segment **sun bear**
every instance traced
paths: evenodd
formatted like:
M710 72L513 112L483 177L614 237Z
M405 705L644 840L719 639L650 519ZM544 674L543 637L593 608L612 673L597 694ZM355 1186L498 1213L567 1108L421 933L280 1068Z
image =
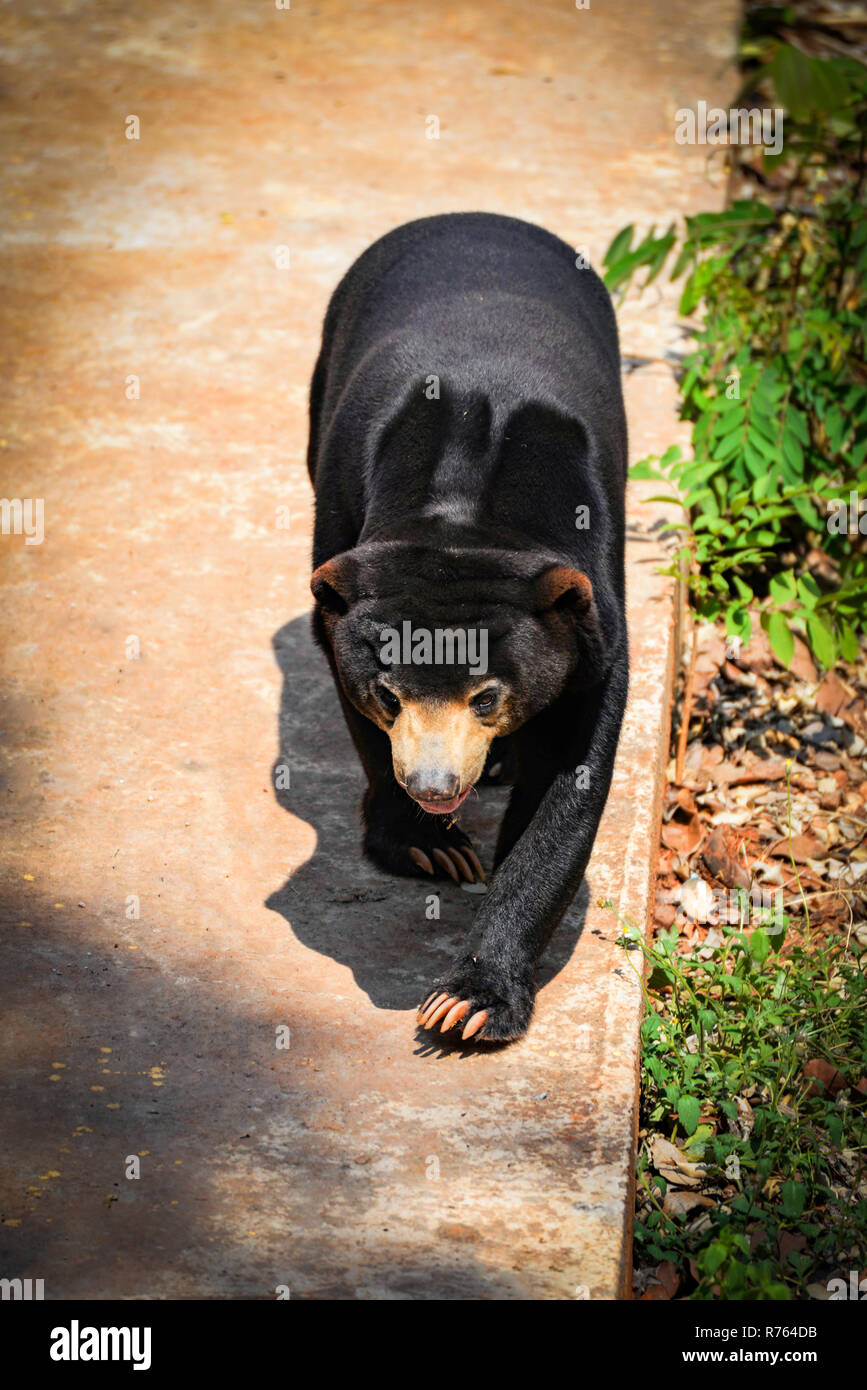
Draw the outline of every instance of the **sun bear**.
M455 816L493 762L507 765L512 789L473 936L480 940L425 990L416 1019L421 1026L479 1042L512 1040L523 1035L532 1016L538 958L583 878L607 795L629 683L623 547L627 441L615 316L603 282L567 244L535 225L491 213L465 213L424 218L399 227L371 245L349 269L330 301L311 389L308 465L316 496L312 581L315 635L330 663L345 717L369 784L363 800L364 852L389 873L472 882L486 879L479 857Z

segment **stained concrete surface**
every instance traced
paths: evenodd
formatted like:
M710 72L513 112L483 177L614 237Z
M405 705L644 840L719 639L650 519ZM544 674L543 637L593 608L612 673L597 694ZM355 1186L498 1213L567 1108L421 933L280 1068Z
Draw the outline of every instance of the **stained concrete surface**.
M281 1284L299 1298L463 1299L613 1297L626 1293L640 990L605 899L638 922L646 918L665 739L674 622L651 511L632 498L629 575L634 681L614 783L588 880L547 957L534 1025L523 1043L483 1055L418 1042L411 1019L422 988L463 941L479 898L440 884L440 919L426 916L431 885L391 879L360 860L357 808L362 782L323 660L313 649L307 620L311 499L304 467L306 393L327 295L354 256L375 236L416 215L467 207L508 212L543 223L597 260L622 223L659 221L720 199L703 150L679 148L672 138L677 107L726 97L735 5L516 3L249 3L22 3L0 15L5 74L2 486L4 497L44 499L45 541L0 534L3 573L2 1143L0 1275L44 1278L47 1298L271 1297ZM626 379L633 457L668 443L676 430L671 373L656 364ZM663 287L620 313L624 353L657 357L676 340L672 295ZM487 860L503 791L489 791L464 816ZM275 794L272 769L286 764L291 786Z

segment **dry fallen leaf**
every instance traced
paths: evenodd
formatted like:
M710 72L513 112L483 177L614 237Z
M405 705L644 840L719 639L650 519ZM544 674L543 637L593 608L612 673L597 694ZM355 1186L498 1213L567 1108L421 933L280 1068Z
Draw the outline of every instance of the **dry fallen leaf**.
M662 842L668 848L682 855L688 856L695 852L702 840L704 832L700 818L696 812L684 819L680 819L686 814L678 809L676 818L663 825L661 831Z
M814 1058L807 1062L803 1069L803 1075L809 1079L809 1083L807 1094L833 1096L846 1085L845 1077L833 1064L824 1059Z
M768 758L757 762L749 767L741 766L730 763L724 763L710 770L710 774L716 783L734 786L743 784L776 781L786 779L786 760L781 758Z
M856 692L851 686L843 682L833 669L825 675L816 692L815 703L818 710L824 713L841 718L854 727L859 723Z
M707 1164L693 1162L675 1146L658 1133L651 1138L650 1149L651 1160L656 1171L670 1184L681 1187L697 1187L707 1174Z
M702 860L708 871L728 888L741 888L748 889L750 885L750 875L743 863L738 860L738 838L729 827L717 826L712 832L702 851Z
M696 1207L704 1208L716 1205L712 1199L700 1193L680 1190L673 1190L669 1189L666 1193L663 1202L663 1209L666 1214L673 1215L685 1215Z
M662 1261L657 1265L656 1275L662 1285L668 1292L670 1297L674 1297L679 1287L680 1281L680 1276L673 1261Z
M808 834L799 834L791 837L791 841L787 836L771 846L767 852L771 857L788 859L792 858L798 863L805 863L809 860L814 860L821 858L824 847L821 842L816 836Z

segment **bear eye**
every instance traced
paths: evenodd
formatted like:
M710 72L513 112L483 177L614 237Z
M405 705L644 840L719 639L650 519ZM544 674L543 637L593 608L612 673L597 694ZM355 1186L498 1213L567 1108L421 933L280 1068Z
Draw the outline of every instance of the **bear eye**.
M472 707L480 714L489 713L495 706L498 699L498 691L493 688L481 692L472 698L471 703Z
M376 697L383 709L390 717L394 717L399 713L401 706L399 698L385 685L378 682L374 688Z

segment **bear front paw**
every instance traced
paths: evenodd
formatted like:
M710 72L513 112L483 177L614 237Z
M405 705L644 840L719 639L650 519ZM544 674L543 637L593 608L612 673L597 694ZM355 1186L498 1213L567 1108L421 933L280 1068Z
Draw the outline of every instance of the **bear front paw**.
M461 1038L465 1041L503 1042L516 1040L526 1032L533 1011L534 995L532 984L521 975L511 975L507 970L473 956L465 956L438 980L420 1007L416 1019L418 1025L428 1031L438 1027L443 1034L462 1024Z
M415 808L405 812L396 812L393 807L381 808L374 806L366 810L367 830L364 842L365 855L380 867L389 872L412 877L449 877L456 883L483 884L487 881L484 868L468 836L454 823L443 817L426 814Z

